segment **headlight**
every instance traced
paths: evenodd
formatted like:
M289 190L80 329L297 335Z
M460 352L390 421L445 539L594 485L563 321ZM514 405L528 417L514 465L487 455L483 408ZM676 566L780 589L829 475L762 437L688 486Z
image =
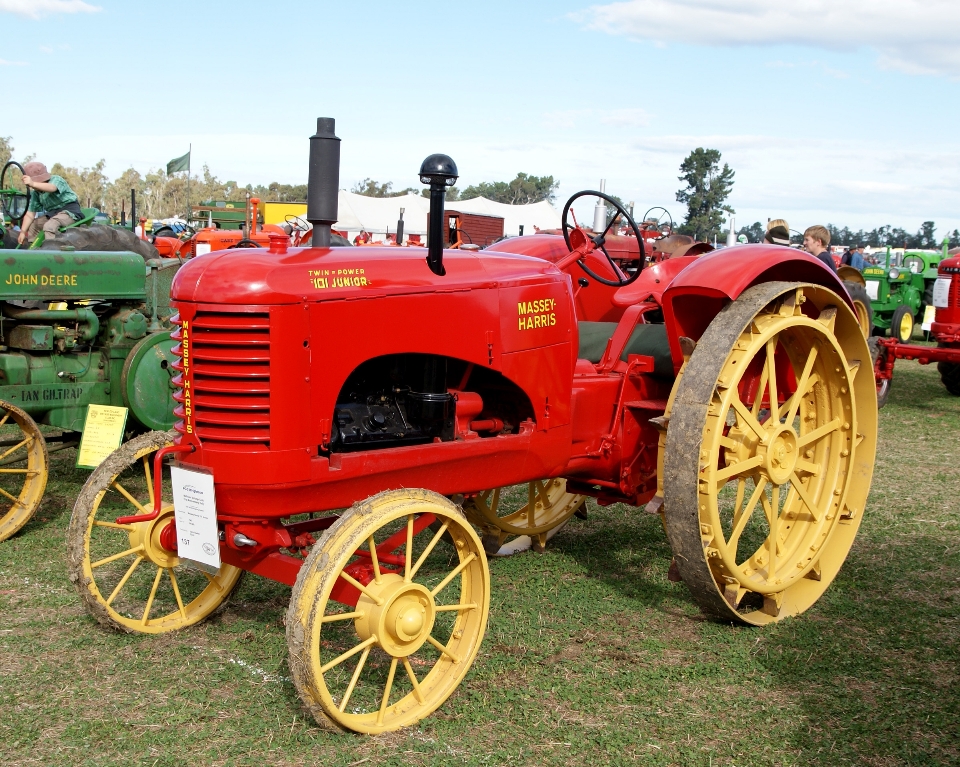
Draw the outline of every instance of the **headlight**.
M895 280L899 278L900 270L895 267L890 269L888 276L890 280Z

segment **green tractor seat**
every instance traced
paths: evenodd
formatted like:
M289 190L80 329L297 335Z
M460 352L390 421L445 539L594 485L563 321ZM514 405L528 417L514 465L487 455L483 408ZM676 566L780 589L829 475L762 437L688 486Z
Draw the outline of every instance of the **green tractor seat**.
M626 361L629 355L633 354L654 357L654 375L663 378L674 378L674 368L665 325L659 324L638 324L634 330L621 356L621 360ZM578 357L595 364L600 362L609 341L618 326L617 322L597 322L579 321L578 325L579 333L579 346Z

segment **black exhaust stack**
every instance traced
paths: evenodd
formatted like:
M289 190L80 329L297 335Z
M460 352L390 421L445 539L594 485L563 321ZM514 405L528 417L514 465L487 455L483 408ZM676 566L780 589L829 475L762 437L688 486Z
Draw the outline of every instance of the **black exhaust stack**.
M330 247L331 237L330 227L338 220L339 168L340 162L340 139L335 136L335 118L317 118L317 133L310 137L310 149L307 200L307 219L313 226L312 247Z
M442 261L443 251L443 234L444 204L447 188L454 185L458 177L458 169L452 158L443 154L433 154L423 161L419 174L421 183L430 185L430 218L428 236L428 248L427 263L432 272L442 277L445 273Z

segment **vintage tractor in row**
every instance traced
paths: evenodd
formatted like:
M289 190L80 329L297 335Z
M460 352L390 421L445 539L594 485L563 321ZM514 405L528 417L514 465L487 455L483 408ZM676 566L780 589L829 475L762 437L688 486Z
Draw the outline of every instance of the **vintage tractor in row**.
M430 248L330 248L329 231L337 216L339 145L332 119L321 118L311 140L308 217L314 225L312 247L291 247L279 236L268 249L213 253L184 264L173 282L177 422L172 431L148 433L127 443L95 469L76 501L68 535L69 572L88 611L103 625L130 632L158 633L191 626L219 611L246 570L294 587L286 621L292 681L317 723L373 734L413 724L439 707L462 681L480 649L488 618L491 581L483 544L464 512L488 502L495 487L530 487L529 508L509 522L534 526L550 481L566 480L564 491L644 508L663 517L679 576L707 615L720 621L764 625L804 612L836 577L857 533L870 487L877 437L876 393L868 348L848 295L834 273L806 254L775 246L748 246L645 266L641 236L638 268L628 275L606 249L607 231L589 233L565 220L566 252L554 260L521 251L556 248L558 239L518 238L482 251L441 250L443 199L458 173L450 157L433 154L419 172L431 192ZM608 305L586 297L603 285Z
M883 263L864 267L862 274L867 294L871 300L874 326L879 335L886 335L888 330L890 336L906 344L911 339L915 326L923 321L925 307L933 305L933 292L940 262L948 257L948 241L945 237L941 251L908 251L896 259L891 259L889 247Z
M875 357L875 374L879 407L883 406L889 398L896 359L916 360L921 364L937 363L942 382L950 394L960 397L960 256L943 258L939 263L936 279L929 292L930 304L935 307L935 319L930 328L932 339L938 343L936 347L906 343L897 337L871 339L878 345Z

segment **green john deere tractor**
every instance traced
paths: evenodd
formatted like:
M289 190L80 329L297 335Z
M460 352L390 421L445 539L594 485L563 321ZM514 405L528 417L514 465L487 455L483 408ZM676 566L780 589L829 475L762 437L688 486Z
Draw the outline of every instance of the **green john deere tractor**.
M888 332L903 342L908 342L913 334L914 326L922 322L926 306L932 305L934 288L939 262L948 256L948 241L945 237L941 251L921 250L906 251L902 256L892 257L889 246L883 264L864 267L863 274L866 290L872 304L874 332L879 335L884 335Z

